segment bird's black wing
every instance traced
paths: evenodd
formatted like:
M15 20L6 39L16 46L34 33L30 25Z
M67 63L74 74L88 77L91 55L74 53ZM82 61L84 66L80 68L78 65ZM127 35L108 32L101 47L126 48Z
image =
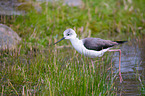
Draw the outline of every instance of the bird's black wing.
M85 47L90 50L94 50L99 51L103 49L105 49L111 47L115 45L119 45L117 44L119 43L108 40L105 40L98 38L86 38L82 40Z

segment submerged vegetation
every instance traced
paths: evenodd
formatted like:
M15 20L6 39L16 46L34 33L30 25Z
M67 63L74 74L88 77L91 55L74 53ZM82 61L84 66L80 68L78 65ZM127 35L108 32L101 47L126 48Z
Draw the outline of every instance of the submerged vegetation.
M53 46L49 46L49 45L62 37L63 31L67 28L71 28L75 29L77 33L80 38L92 36L95 37L101 37L105 39L121 39L118 37L123 37L122 40L130 39L130 36L140 36L145 34L145 14L142 12L145 12L145 1L143 0L92 0L83 0L82 6L78 7L71 7L67 5L63 5L61 2L57 2L51 3L50 2L38 4L42 9L41 13L34 10L36 9L29 10L26 15L22 16L15 16L10 20L4 19L3 23L4 22L8 25L21 36L23 40L18 47L14 52L0 52L0 94L5 95L32 95L34 94L50 96L62 95L69 96L67 95L82 96L86 95L105 96L111 96L117 95L118 90L114 85L114 81L117 80L118 75L111 73L111 61L109 57L107 58L106 54L103 61L99 59L96 62L94 58L95 67L94 70L89 59L80 55L76 51L71 48L64 48L71 43L64 41L57 45ZM63 46L57 46L59 45L65 45Z

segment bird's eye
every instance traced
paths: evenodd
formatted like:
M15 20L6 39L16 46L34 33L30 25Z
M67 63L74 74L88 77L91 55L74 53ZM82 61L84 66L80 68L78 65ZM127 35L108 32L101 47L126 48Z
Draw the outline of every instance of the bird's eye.
M68 36L72 35L72 33L67 33L67 37Z

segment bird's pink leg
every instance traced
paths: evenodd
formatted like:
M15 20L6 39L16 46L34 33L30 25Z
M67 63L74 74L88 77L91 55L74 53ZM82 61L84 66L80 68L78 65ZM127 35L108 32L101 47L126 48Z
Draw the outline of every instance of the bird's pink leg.
M116 49L112 50L108 50L109 52L113 52L111 51L115 52L119 52L119 74L120 82L121 84L123 80L121 74L121 50L119 49Z

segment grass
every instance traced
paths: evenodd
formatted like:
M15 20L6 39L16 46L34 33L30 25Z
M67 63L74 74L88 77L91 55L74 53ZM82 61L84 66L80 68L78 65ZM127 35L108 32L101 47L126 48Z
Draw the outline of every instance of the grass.
M48 95L52 96L61 95L77 95L81 96L88 95L98 95L102 96L106 95L111 96L117 95L117 88L113 86L116 79L110 71L111 71L108 66L110 66L110 58L104 57L105 60L101 61L102 60L95 61L95 70L91 65L90 59L84 57L77 53L74 49L70 48L59 49L57 46L47 46L61 38L63 31L67 28L71 28L75 29L77 33L80 38L92 36L93 37L98 37L106 39L119 40L122 36L121 40L129 39L133 36L140 36L144 35L145 31L145 13L144 15L145 10L144 8L145 4L144 0L132 1L134 0L126 0L122 1L118 0L84 0L84 5L80 7L70 7L66 5L62 5L61 3L47 3L37 4L42 7L42 12L37 12L33 9L28 11L28 13L24 16L15 16L11 19L2 19L1 21L10 26L15 31L20 35L23 40L18 47L14 52L2 52L0 56L0 89L1 95ZM65 41L62 42L57 45L70 45Z
M23 49L20 50L20 52L12 53L9 55L4 56L4 55L1 56L2 60L1 59L3 65L1 65L1 77L0 79L2 83L1 84L2 89L1 94L8 95L18 95L16 94L23 95L37 95L48 95L52 96L59 95L82 95L80 96L87 95L112 95L116 94L114 90L114 85L113 81L114 79L110 74L107 69L105 64L103 63L108 63L106 59L106 62L99 61L95 64L95 68L94 70L91 64L90 59L86 59L86 57L80 57L73 52L73 49L66 49L66 52L63 53L61 48L60 50L50 48L47 50L41 50L39 51L29 50L29 52L22 52ZM64 54L69 54L67 55Z
M138 80L139 80L141 87L141 90L140 91L141 91L141 94L142 96L145 95L145 84L144 81L145 81L144 78L141 78L140 76L138 76ZM143 76L142 76L143 77Z

